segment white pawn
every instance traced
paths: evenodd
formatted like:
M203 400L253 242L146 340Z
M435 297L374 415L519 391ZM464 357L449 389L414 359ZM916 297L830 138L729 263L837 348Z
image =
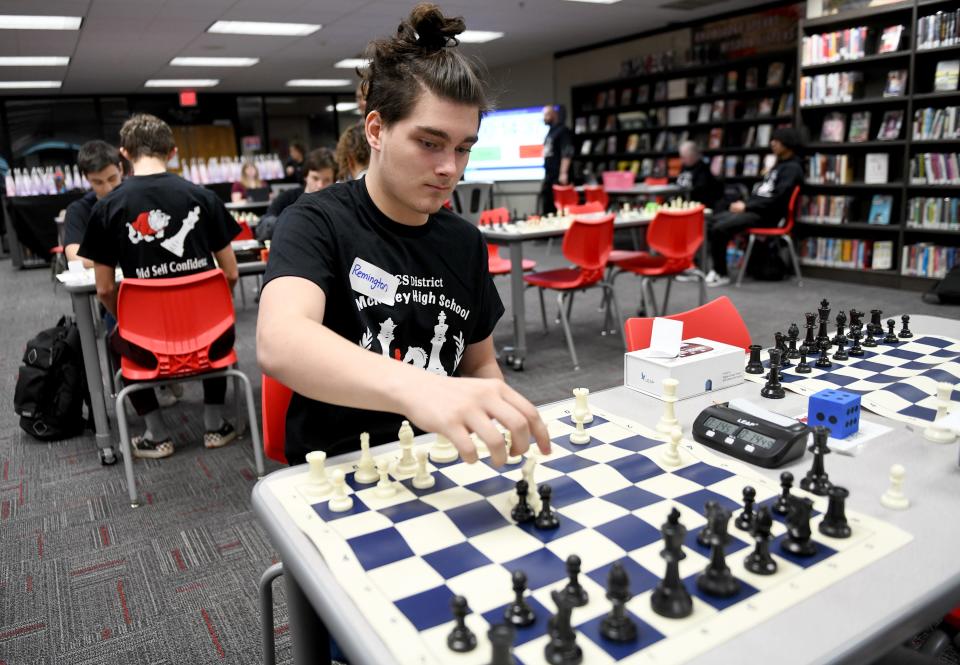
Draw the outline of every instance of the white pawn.
M905 474L905 468L899 464L895 464L891 467L889 478L890 482L890 486L880 499L881 504L889 509L900 510L906 510L911 503L902 490Z
M361 456L354 474L354 478L357 483L368 484L375 482L379 478L373 457L370 451L370 438L369 433L365 432L360 434L361 448Z
M590 435L584 430L584 424L582 420L576 419L576 431L570 434L569 440L572 444L581 445L585 445L589 443L591 439Z
M376 465L379 473L379 480L374 490L374 494L379 498L388 498L393 497L396 493L396 488L393 481L391 481L389 474L389 466L386 461L382 461Z
M667 378L662 380L663 391L661 399L664 403L664 411L656 426L656 431L666 434L670 434L673 428L679 425L679 421L675 413L675 409L674 405L677 400L676 394L679 381L672 378Z
M417 470L412 482L414 488L419 489L427 489L434 486L436 481L434 477L427 469L427 453L424 449L416 452Z
M401 456L396 466L396 473L400 475L406 475L413 474L417 468L417 462L413 454L414 437L414 433L409 421L403 420L398 435L401 452Z
M459 456L457 449L446 437L437 432L435 443L431 448L429 454L430 461L437 463L447 463L455 461Z
M325 496L331 492L332 487L328 479L325 467L326 456L326 452L322 451L312 451L306 454L306 460L309 466L308 481L308 485L304 488L310 495L318 497Z
M678 451L679 446L682 436L682 431L680 427L674 427L670 433L670 438L666 447L661 456L661 461L665 466L672 467L676 467L680 465L682 461Z
M588 402L589 388L576 388L572 390L575 398L575 405L573 411L573 420L582 420L583 424L588 424L593 421L594 417L589 408Z
M333 496L328 503L328 508L333 512L346 512L353 508L353 498L347 494L345 476L343 469L335 469L333 472Z
M947 416L953 386L946 382L939 382L937 385L937 411L934 420L923 432L924 438L930 441L940 443L953 443L956 439L956 435L951 428L936 424Z
M506 430L503 434L507 456L506 464L511 465L518 464L522 459L522 455L519 454L515 455L511 455L512 445L512 433Z

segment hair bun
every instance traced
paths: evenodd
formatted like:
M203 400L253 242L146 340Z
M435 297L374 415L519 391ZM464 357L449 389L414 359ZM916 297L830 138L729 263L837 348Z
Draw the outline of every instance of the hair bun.
M462 17L447 18L436 5L428 3L421 3L414 8L408 20L416 36L416 44L430 53L439 51L448 46L454 46L458 44L457 36L465 30L465 24Z

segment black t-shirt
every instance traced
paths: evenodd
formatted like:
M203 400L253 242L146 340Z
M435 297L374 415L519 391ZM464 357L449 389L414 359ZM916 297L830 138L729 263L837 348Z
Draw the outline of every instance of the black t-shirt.
M713 174L705 161L699 160L692 166L684 166L677 177L676 184L689 189L689 199L703 204L709 208L716 209L716 205L723 195L723 185Z
M305 187L301 186L296 188L285 189L275 196L268 208L266 214L277 217L289 206L295 202L305 191Z
M130 177L118 188L96 203L79 254L97 263L114 266L119 264L125 276L143 278L178 277L215 268L212 253L225 248L241 229L214 192L169 173Z
M64 223L64 237L63 242L64 246L81 243L87 228L92 210L97 201L96 194L92 190L79 199L71 203L66 209Z
M562 158L573 156L574 152L572 133L564 124L551 125L544 142L544 157L545 179L550 182L556 182L559 177Z
M282 215L273 238L265 283L282 276L298 276L316 283L327 296L323 324L341 336L373 352L441 374L455 375L466 347L488 337L505 310L488 272L488 254L479 229L444 208L429 217L426 225L414 227L392 221L375 206L362 179L332 185L319 192L304 195ZM331 405L294 394L286 418L286 457L291 464L303 463L307 451L322 449L333 455L358 449L360 432L370 432L372 446L395 440L402 418L395 414ZM396 295L389 299L390 285L396 279Z

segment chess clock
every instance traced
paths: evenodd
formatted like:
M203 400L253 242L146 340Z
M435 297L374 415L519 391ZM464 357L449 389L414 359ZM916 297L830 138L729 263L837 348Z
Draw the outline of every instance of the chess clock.
M733 400L729 403L715 404L705 409L697 416L692 429L693 439L710 448L723 452L743 461L765 468L778 468L803 456L810 429L806 424L755 406L744 400Z

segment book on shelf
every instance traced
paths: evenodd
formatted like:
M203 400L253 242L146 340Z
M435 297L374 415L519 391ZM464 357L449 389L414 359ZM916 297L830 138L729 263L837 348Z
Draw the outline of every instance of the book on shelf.
M801 263L818 266L860 269L887 270L892 268L893 241L880 241L867 239L834 238L824 237L809 237L800 242Z
M867 184L884 184L888 182L889 172L889 153L868 153L865 158L864 181Z
M715 127L710 130L708 142L708 149L714 150L722 147L724 132L723 128L719 127Z
M889 225L891 221L891 217L893 204L893 195L877 194L872 197L867 220L869 224L880 225Z
M902 96L906 93L907 85L907 69L897 69L888 72L885 86L883 92L883 97L897 97Z
M723 173L723 155L716 155L711 158L710 165L710 170L714 177L721 177Z
M716 121L723 120L724 116L725 104L724 100L717 100L713 102L711 116L711 120Z
M785 68L783 62L776 61L770 63L767 70L766 83L766 87L772 87L784 85L784 78Z
M925 108L915 110L912 136L914 140L936 140L960 138L960 107L954 106L940 108Z
M617 150L617 136L611 136L607 138L607 146L606 150L607 154L616 154Z
M737 91L738 85L738 74L737 70L731 70L727 72L726 79L726 92L733 92Z
M870 268L874 270L889 270L893 268L893 252L894 244L892 240L884 241L873 241L873 255L870 264Z
M746 69L744 81L744 90L753 90L757 88L759 76L758 67L753 66Z
M815 153L807 157L808 182L815 184L847 184L852 182L852 171L849 156L845 154Z
M633 87L626 87L621 91L620 106L630 106L633 102Z
M813 35L803 37L801 59L803 65L824 64L860 58L866 55L865 47L868 35L868 30L864 25L833 32Z
M846 128L846 115L843 113L828 113L824 119L821 127L820 142L843 142Z
M786 115L792 115L794 108L794 93L791 92L781 94L778 106L777 115L783 116Z
M854 197L818 194L820 195L802 195L800 201L800 213L801 221L820 224L830 224L835 225L845 223L848 219L848 213Z
M739 168L740 157L736 155L727 155L724 160L724 177L736 177L738 168Z
M724 74L720 73L714 75L711 82L711 94L716 94L724 92L725 80Z
M649 101L650 89L649 84L643 84L637 87L636 103L639 104L647 103Z
M579 134L585 132L587 128L586 119L585 117L577 117L575 120L574 134Z
M863 71L845 71L801 77L799 102L802 107L829 104L850 102L861 97L863 89Z
M744 135L743 146L746 147L755 147L756 129L755 125L748 126Z
M960 43L960 10L939 11L929 16L919 17L917 25L917 49L921 50L946 46L952 46Z
M611 114L606 117L604 128L605 131L616 131L617 127L617 118L615 114Z
M654 101L663 101L667 99L667 81L660 81L655 83L653 97Z
M596 94L595 105L595 109L599 110L605 108L607 104L607 95L606 91L601 91Z
M914 155L911 159L910 181L914 184L953 185L960 184L960 166L957 153L922 153Z
M909 199L907 209L907 225L911 227L944 230L960 231L960 198L952 197L917 197Z
M764 98L759 101L757 113L757 117L768 117L772 115L774 102L773 98Z
M590 154L592 146L592 141L589 139L585 139L581 145L580 152L581 155L585 156Z
M759 175L760 163L760 155L756 154L749 154L744 156L742 176L755 176Z
M667 84L667 100L675 100L687 98L687 94L688 83L686 78L670 79Z
M772 125L768 124L762 124L757 126L756 135L756 147L768 147L770 138L772 131Z
M878 130L877 140L896 140L899 138L903 121L903 116L904 112L901 110L891 110L885 112Z
M852 113L850 123L848 141L855 143L868 141L869 137L870 121L871 115L869 111L860 111Z
M633 133L628 136L626 143L626 152L632 153L633 152L637 152L639 148L639 134Z
M944 277L951 269L960 264L960 247L952 246L941 246L930 243L918 243L911 245L904 245L901 254L901 272L907 275L939 279Z
M709 123L712 109L712 105L709 103L701 103L699 107L697 119L697 123Z
M934 79L934 91L956 91L960 74L960 60L944 60L937 63Z
M704 96L707 94L708 84L708 78L705 76L700 76L695 78L694 82L693 91L693 96Z
M598 115L590 115L588 119L589 131L594 132L599 131L600 127L600 120Z
M669 106L667 121L668 126L683 126L689 124L690 118L691 107L687 105Z
M654 152L664 152L666 149L667 133L662 131L657 134L654 144Z
M895 52L899 50L901 46L901 41L904 34L905 25L895 25L884 28L881 34L877 50L878 53L886 53Z

